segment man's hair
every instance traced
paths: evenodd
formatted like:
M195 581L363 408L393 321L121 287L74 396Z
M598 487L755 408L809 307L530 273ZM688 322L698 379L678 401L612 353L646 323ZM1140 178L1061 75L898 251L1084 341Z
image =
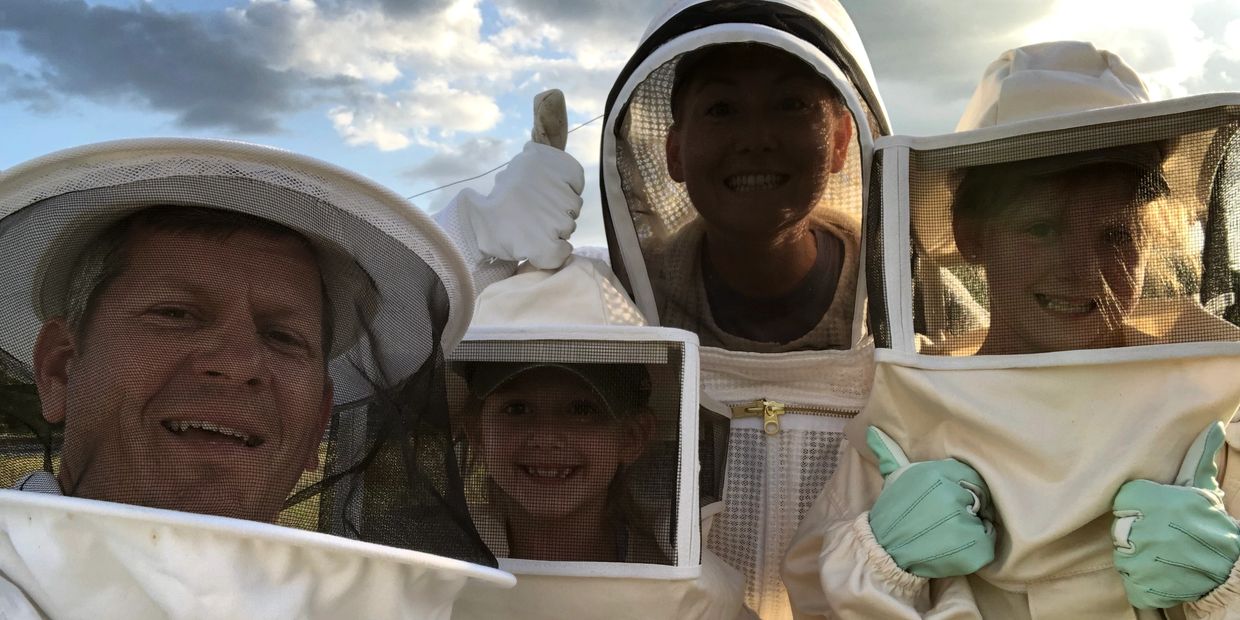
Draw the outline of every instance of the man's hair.
M761 48L780 51L795 59L817 74L816 70L802 59L791 53L758 43L747 42L710 45L693 50L680 56L676 62L669 101L673 123L678 123L682 118L683 102L687 88L697 76L698 69L706 62L723 53L730 51L748 51ZM830 103L833 111L839 114L844 107L843 98L835 84L828 82L831 87Z
M331 349L334 329L334 313L320 264L320 254L310 240L291 228L250 214L221 209L159 205L146 208L129 215L111 224L92 240L81 253L74 264L66 293L66 323L80 343L85 343L86 329L99 297L128 267L128 251L135 234L140 231L172 233L187 233L223 240L241 231L251 232L273 239L287 238L297 240L312 254L320 268L322 353L326 360Z

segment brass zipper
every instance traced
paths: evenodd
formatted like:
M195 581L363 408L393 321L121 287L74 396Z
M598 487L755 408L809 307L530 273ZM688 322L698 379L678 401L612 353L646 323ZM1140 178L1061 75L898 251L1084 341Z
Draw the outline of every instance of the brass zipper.
M791 405L766 399L730 405L733 419L757 417L761 417L763 421L763 431L769 435L777 435L781 430L780 417L786 414L796 414L843 418L851 418L859 413L859 409L837 408L808 405Z

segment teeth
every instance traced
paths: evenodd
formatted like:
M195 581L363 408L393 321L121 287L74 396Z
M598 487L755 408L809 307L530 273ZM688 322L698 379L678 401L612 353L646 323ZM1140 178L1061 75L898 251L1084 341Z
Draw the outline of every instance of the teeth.
M575 468L574 467L558 468L550 468L527 466L522 467L527 474L533 477L552 479L564 479L571 475Z
M263 444L263 439L259 437L252 437L236 429L205 421L164 421L163 426L174 433L181 434L190 429L202 430L236 438L248 447L255 447Z
M1093 310L1096 304L1092 299L1081 303L1075 303L1039 294L1036 296L1039 303L1042 307L1055 312L1070 314L1085 314Z
M729 177L724 181L727 187L734 191L757 191L773 189L782 184L786 179L786 175L774 174L742 174Z

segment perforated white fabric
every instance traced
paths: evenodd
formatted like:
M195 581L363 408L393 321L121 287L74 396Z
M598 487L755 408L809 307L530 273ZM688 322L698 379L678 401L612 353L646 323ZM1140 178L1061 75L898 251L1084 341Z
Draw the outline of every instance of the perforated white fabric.
M729 445L724 511L715 518L705 545L747 576L746 604L762 618L790 618L791 610L780 574L783 557L801 521L836 468L845 425L851 414L860 410L868 396L873 377L872 345L868 344L852 351L769 354L731 352L713 348L702 348L703 389L725 403L737 405L771 398L786 405L836 411L836 416L790 412L780 416L780 431L772 436L763 430L760 418L734 418Z

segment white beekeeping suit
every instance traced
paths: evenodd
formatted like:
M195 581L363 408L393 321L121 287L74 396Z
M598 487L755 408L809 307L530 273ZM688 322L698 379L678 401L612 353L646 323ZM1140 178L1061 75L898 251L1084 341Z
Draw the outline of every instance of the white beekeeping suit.
M791 613L778 568L798 523L834 469L844 425L865 403L872 377L872 346L861 319L865 303L856 278L860 254L860 227L873 137L888 132L888 124L861 41L844 9L834 1L672 2L650 25L612 90L606 110L601 174L612 265L644 314L654 323L695 331L701 339L703 390L733 411L724 511L714 520L705 545L747 576L746 603L763 618L786 617ZM803 145L797 133L813 135L807 150L829 153L830 159L814 182L825 184L809 200L787 207L799 211L797 223L817 244L817 261L832 257L838 274L833 296L802 282L773 309L759 296L754 305L731 304L746 293L703 259L717 227L693 194L701 187L706 200L731 201L726 191L749 192L754 210L776 210L786 188L803 180L788 162L793 142ZM715 99L693 103L681 118L743 118L749 129L731 148L760 154L739 164L719 164L724 190L690 169L714 165L691 150L698 137L711 141L732 140L732 129L704 130L677 144L676 172L669 171L669 133L674 121L673 88L691 98L709 90ZM829 93L832 127L818 136L806 121L779 114L817 110L822 101L806 97L805 92ZM734 60L760 81L769 62L774 82L757 88L734 82L727 69ZM771 241L755 227L755 245ZM817 262L806 279L818 279ZM796 87L779 81L786 74Z
M1240 531L1237 527L1237 383L1240 330L1236 308L1239 97L1225 94L1150 103L1141 80L1121 59L1083 42L1054 42L1010 50L988 68L956 134L923 138L896 136L879 140L874 157L883 192L867 214L870 314L878 361L870 403L849 425L839 469L807 515L788 554L784 573L797 617L968 618L1240 618Z
M228 140L138 139L89 145L50 154L0 173L0 259L5 265L0 301L0 564L0 618L446 618L468 580L511 587L513 576L500 570L472 524L452 451L443 375L444 357L460 340L471 317L473 290L465 264L441 230L392 192L344 169L285 151Z
M743 576L702 546L701 516L719 494L716 476L726 444L727 417L699 408L697 337L683 330L648 327L603 262L574 255L556 271L523 268L517 275L492 285L480 295L473 325L453 356L449 396L455 427L465 429L458 447L472 515L500 567L518 576L514 589L466 587L453 612L454 618L745 618ZM588 506L589 488L608 489L609 520L593 528ZM622 465L605 477L595 474L619 458Z

